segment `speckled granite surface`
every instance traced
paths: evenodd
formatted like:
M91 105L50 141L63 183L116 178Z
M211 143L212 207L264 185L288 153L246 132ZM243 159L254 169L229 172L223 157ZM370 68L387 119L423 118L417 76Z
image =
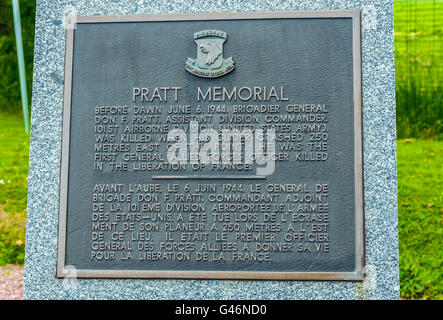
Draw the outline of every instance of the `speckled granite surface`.
M26 299L399 299L397 219L397 191L396 172L393 10L392 1L376 0L357 1L347 0L288 1L278 0L196 1L182 0L76 0L70 1L48 0L37 0L37 7L31 137L24 294ZM316 282L298 281L286 282L264 281L144 280L59 280L55 278L57 247L58 199L61 141L65 38L63 17L75 9L78 15L156 14L174 13L263 11L332 10L357 9L362 11L362 62L365 208L366 256L366 278L365 282Z

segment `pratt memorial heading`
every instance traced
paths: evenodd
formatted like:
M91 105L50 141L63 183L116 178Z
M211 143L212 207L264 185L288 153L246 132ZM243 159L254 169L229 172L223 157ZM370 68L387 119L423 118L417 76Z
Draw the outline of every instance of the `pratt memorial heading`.
M197 87L196 97L197 95L197 101L219 102L224 101L248 101L252 99L254 101L269 101L273 99L276 101L288 101L284 87L273 87L259 86L249 87L245 86L241 87L234 86L233 88L228 88L219 86L215 86L204 89ZM147 102L166 102L172 97L176 103L179 97L179 92L183 87L157 87L153 88L137 87L132 88L132 101Z

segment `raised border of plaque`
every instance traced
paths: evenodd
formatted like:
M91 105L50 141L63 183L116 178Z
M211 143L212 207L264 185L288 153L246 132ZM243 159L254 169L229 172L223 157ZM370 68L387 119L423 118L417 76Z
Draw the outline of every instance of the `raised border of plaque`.
M204 279L259 280L305 280L346 281L363 281L365 260L364 235L363 158L362 131L362 119L361 56L361 37L360 10L335 10L331 11L255 12L225 13L166 14L158 15L131 15L109 16L72 16L67 18L77 24L84 23L148 22L158 21L193 21L253 19L283 19L294 18L298 19L309 18L352 18L353 90L354 114L354 159L355 205L355 272L298 272L244 271L207 271L201 270L193 271L149 270L89 270L75 269L75 278L115 278L148 279ZM57 278L63 278L72 277L72 272L65 264L68 185L68 173L69 165L71 102L73 55L75 26L66 29L64 86L60 181L59 221L58 230Z

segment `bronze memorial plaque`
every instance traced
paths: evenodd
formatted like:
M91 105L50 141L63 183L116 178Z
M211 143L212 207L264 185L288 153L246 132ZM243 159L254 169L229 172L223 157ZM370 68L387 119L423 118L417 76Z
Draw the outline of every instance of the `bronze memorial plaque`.
M70 17L72 23L66 34L66 47L57 277L67 277L73 269L78 278L136 278L362 280L364 261L360 34L360 11L324 11L320 12L294 12L86 17Z

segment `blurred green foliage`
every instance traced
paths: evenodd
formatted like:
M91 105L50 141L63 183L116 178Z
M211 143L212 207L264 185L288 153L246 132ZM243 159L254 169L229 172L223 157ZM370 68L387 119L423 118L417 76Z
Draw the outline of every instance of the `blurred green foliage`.
M395 0L394 7L395 50L397 117L397 134L398 138L414 137L419 138L436 138L441 139L443 135L443 24L443 0Z
M16 48L16 41L14 31L14 26L11 0L0 0L0 93L0 110L8 112L21 112L21 104L20 89ZM21 21L22 27L23 43L27 81L28 95L29 102L31 100L32 75L33 65L34 31L35 15L35 0L20 0Z

